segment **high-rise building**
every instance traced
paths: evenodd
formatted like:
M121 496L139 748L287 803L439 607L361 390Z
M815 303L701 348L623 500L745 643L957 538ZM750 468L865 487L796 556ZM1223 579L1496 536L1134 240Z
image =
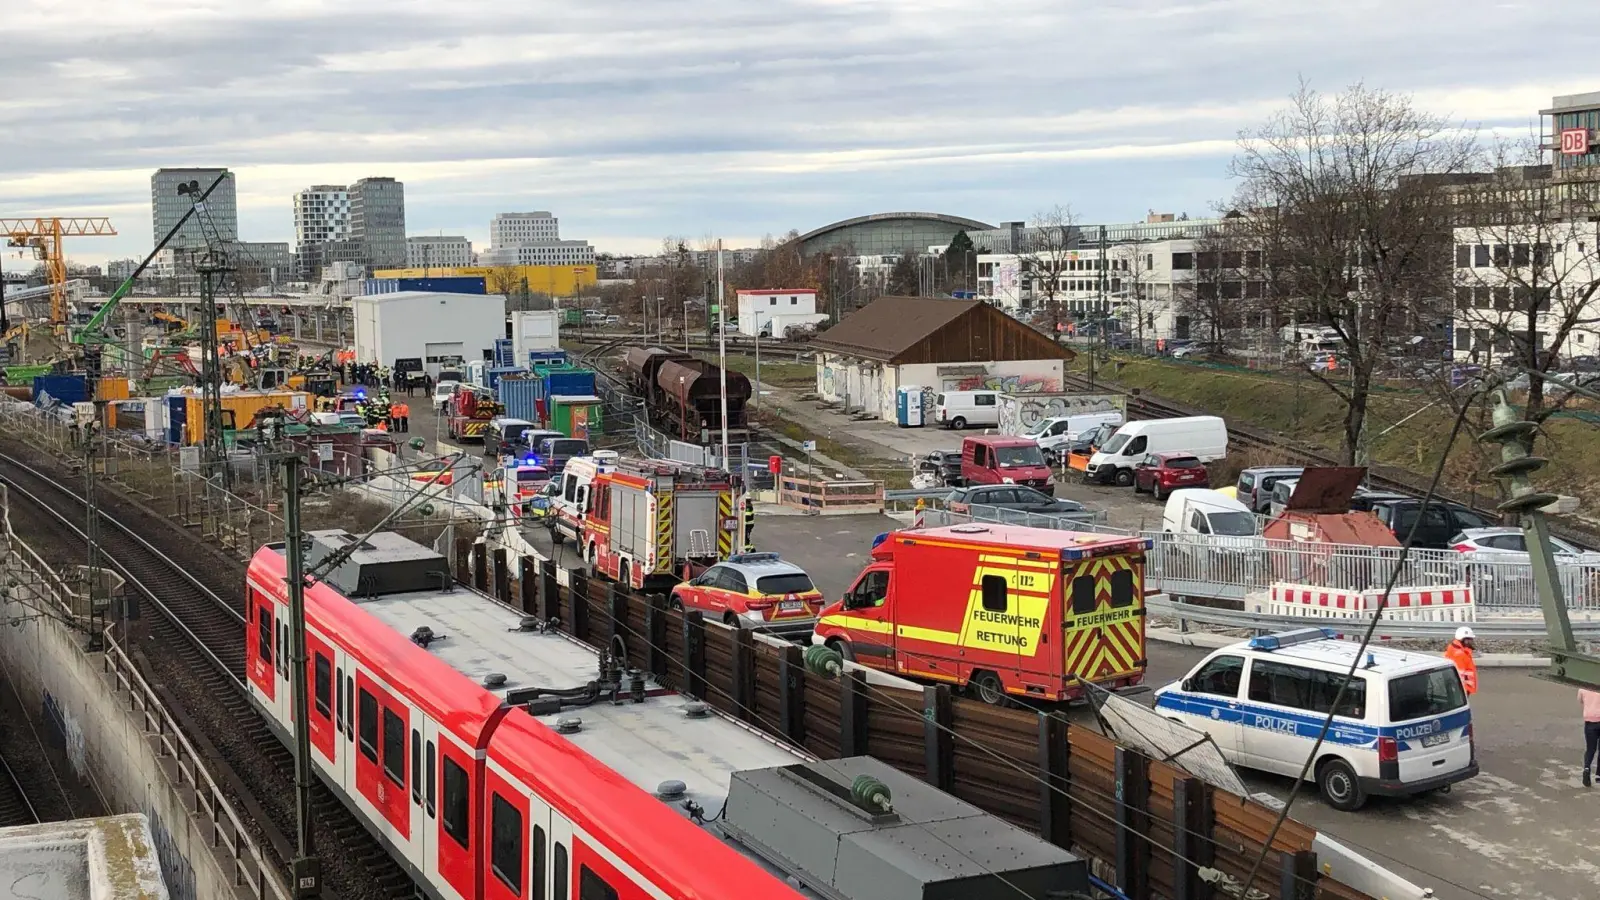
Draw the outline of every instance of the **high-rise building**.
M130 278L141 260L130 258L123 259L109 260L106 267L107 275L110 279L120 282Z
M407 268L468 267L474 265L471 241L462 236L415 236L407 238Z
M208 245L208 236L223 241L236 241L239 236L235 176L223 168L161 168L151 175L153 244L163 238L193 206L191 196L178 193L180 185L197 181L200 191L204 191L222 174L225 180L213 190L205 203L204 212L191 217L167 246L173 248L191 249L204 248Z
M555 242L559 240L559 222L548 210L522 213L501 213L494 216L490 225L490 246L498 247L511 245Z
M296 269L301 278L314 279L322 267L333 261L355 261L360 259L360 251L351 240L350 199L348 189L342 185L315 185L294 193L293 200Z
M373 269L403 267L407 259L407 243L405 227L404 189L402 183L391 177L363 178L350 185L348 191L350 206L350 237L360 248L366 265Z

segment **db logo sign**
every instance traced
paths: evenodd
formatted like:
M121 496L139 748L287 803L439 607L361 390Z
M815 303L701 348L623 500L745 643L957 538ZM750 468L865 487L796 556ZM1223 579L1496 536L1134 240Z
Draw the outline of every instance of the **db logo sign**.
M1590 136L1587 128L1570 128L1562 131L1560 135L1560 150L1563 155L1583 155L1587 153L1590 145Z

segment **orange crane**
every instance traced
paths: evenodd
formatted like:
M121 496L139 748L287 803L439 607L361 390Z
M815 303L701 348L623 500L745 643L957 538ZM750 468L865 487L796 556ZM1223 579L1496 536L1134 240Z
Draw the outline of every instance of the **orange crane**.
M0 233L6 234L8 246L33 249L37 258L45 263L51 288L51 322L58 327L63 327L67 324L66 263L62 248L62 238L70 236L114 236L118 234L107 218L82 218L36 217L32 218L0 218Z

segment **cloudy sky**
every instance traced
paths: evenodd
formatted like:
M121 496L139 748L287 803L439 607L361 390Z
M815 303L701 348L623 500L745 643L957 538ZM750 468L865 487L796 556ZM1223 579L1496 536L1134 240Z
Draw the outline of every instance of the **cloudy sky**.
M8 88L0 94L0 216L44 213L110 216L122 236L74 241L67 254L85 262L142 254L150 248L149 175L157 166L228 166L237 173L243 238L292 241L291 193L304 186L387 174L405 181L409 233L463 233L482 244L495 211L549 209L561 218L563 237L589 239L602 251L652 251L666 234L721 235L735 245L856 215L893 210L940 211L997 223L1068 203L1084 221L1136 221L1149 209L1203 214L1231 191L1225 171L1237 134L1278 107L1300 77L1333 92L1354 81L1414 94L1423 105L1479 127L1526 133L1552 95L1600 89L1592 59L1600 28L1591 0L1120 0L1110 3L1073 0L648 0L9 0L0 16ZM6 267L33 264L8 252Z

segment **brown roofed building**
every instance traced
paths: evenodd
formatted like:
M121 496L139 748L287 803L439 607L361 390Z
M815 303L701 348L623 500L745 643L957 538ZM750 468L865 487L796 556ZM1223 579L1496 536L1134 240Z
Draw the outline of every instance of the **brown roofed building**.
M1074 352L992 306L977 300L883 296L811 340L817 354L819 393L828 400L871 413L887 421L896 421L897 397L903 389L916 389L924 398L923 408L930 416L937 393L960 390L993 390L1002 393L1052 393L1061 391L1065 363L1073 358Z

